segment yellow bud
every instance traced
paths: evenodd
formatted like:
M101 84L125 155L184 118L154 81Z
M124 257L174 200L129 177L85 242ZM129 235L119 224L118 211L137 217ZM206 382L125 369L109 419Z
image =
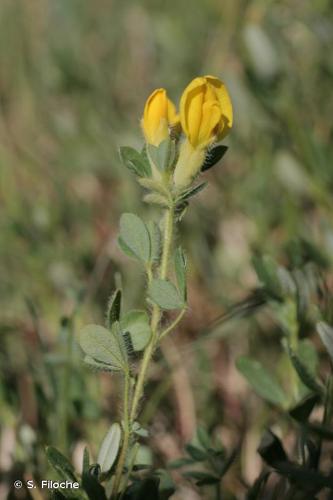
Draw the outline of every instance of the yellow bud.
M180 117L182 128L193 148L205 148L212 143L221 140L228 133L232 126L233 114L231 101L227 90L224 84L217 78L212 76L196 77L185 89L181 98L180 105Z
M179 119L174 104L168 99L166 90L161 88L162 89L156 89L148 98L145 105L143 117L141 122L146 141L146 142L155 146L158 146L161 142L169 137L169 128L177 126L179 122Z

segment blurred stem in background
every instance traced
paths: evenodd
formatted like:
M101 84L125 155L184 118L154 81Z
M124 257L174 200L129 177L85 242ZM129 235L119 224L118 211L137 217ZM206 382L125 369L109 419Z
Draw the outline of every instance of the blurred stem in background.
M61 341L64 347L62 355L63 357L63 366L61 371L59 384L58 405L57 432L57 442L59 447L62 451L67 453L69 450L69 427L71 407L71 386L73 362L74 336L74 322L76 311L74 311L70 317L63 318L61 322L60 335Z

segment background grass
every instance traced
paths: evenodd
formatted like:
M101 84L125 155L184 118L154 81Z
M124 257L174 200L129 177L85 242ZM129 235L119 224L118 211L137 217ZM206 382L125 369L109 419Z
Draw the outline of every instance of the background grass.
M239 475L252 482L260 468L255 452L260 428L272 417L233 368L236 357L249 351L273 361L279 338L266 316L231 324L200 343L200 350L192 344L216 317L258 285L251 263L252 255L268 253L286 266L299 266L316 254L326 266L328 281L332 280L332 155L333 9L329 0L303 1L219 0L120 1L56 0L1 0L0 7L0 429L0 496L8 497L13 478L44 477L47 469L43 446L52 443L71 453L76 464L86 441L94 454L106 429L116 416L118 380L89 373L83 366L72 336L84 322L102 322L108 295L121 278L126 292L126 308L141 302L143 278L138 268L119 253L116 243L119 215L124 211L137 211L145 216L151 210L142 204L140 187L120 163L116 149L122 145L140 146L142 139L139 122L146 97L154 88L164 86L176 102L186 84L197 75L214 74L226 81L234 102L235 124L227 142L230 148L222 165L206 175L209 185L193 204L182 223L181 237L190 259L190 312L171 345L165 344L164 359L156 363L147 390L146 419L154 415L152 447L158 465L180 454L184 442L190 438L198 421L221 436L228 446L234 444L240 428L247 429L241 462L229 481L235 495L243 491Z

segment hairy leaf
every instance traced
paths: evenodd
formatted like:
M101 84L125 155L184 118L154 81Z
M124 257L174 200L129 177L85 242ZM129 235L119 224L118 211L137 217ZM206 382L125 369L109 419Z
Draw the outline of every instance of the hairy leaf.
M78 481L75 475L74 468L67 458L59 451L55 448L51 446L46 448L46 452L47 458L50 463L62 479L71 481L76 482Z
M146 225L136 214L126 213L121 216L120 223L120 239L136 258L146 263L149 261L151 249L149 232Z
M148 145L148 151L149 155L153 163L160 171L164 171L173 164L175 157L176 150L175 146L175 142L169 139L162 141L158 146Z
M122 331L129 333L134 351L142 351L146 346L150 339L151 335L151 330L147 313L145 311L137 310L132 310L124 315L121 320L121 325Z
M169 310L176 309L180 309L184 307L184 302L175 286L169 281L160 279L154 279L151 284L149 291L149 298L163 309Z
M110 370L119 371L126 371L128 366L127 363L127 355L126 348L123 336L120 330L119 323L115 322L112 327L111 332L105 328L98 325L88 325L81 330L79 342L82 349L88 357L88 363L91 357L97 364L104 364L109 366Z
M179 290L185 302L186 302L187 297L186 276L186 265L187 267L186 257L181 247L178 247L176 250L174 259L175 269L176 276Z
M110 428L103 440L98 454L97 463L100 465L102 474L109 471L114 463L117 457L120 445L122 432L119 423L113 423Z
M189 199L201 191L206 187L207 183L208 182L204 182L194 187L191 187L182 192L178 198L177 203L179 205L181 205Z
M151 261L154 262L158 262L160 257L161 249L161 238L162 240L161 233L159 227L157 223L153 221L149 221L147 225L147 226L149 233L151 245Z
M109 300L108 304L107 313L107 326L111 329L112 325L115 321L119 321L121 309L121 298L122 294L120 289L117 289L112 295Z
M209 150L206 154L205 160L201 169L203 172L211 168L217 164L223 157L227 151L229 147L222 145L217 145Z
M120 157L125 166L133 172L140 177L149 177L151 174L151 169L148 160L141 154L133 148L129 147L121 147L119 151L120 153Z

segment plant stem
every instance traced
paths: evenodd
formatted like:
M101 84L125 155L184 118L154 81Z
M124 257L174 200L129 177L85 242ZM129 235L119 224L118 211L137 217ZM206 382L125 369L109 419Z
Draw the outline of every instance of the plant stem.
M115 498L118 493L124 466L129 445L132 425L137 417L138 407L143 394L144 386L146 377L150 362L156 347L157 342L159 338L158 331L158 327L161 316L161 311L159 305L154 305L152 311L150 324L152 333L150 341L145 350L134 391L130 412L129 409L129 386L125 384L124 406L124 433L122 447L116 470L115 479L111 497ZM167 276L168 270L168 265L173 237L174 215L174 208L172 204L166 211L165 219L163 245L161 262L159 270L159 277L164 280ZM151 269L147 272L148 280L151 281L152 277Z
M165 216L164 238L162 256L160 270L160 278L165 279L167 275L169 258L173 236L174 216L174 207L170 206L167 210Z
M160 340L164 338L165 334L166 335L176 327L183 317L186 312L186 308L183 308L173 322L164 330L160 333L159 338Z
M155 305L154 304L151 319L151 327L152 335L149 343L145 350L134 393L130 417L133 422L137 413L138 405L141 399L147 371L158 340L158 325L160 320L161 312L159 306ZM164 236L161 263L159 271L159 275L161 279L165 279L167 275L169 258L173 236L174 216L174 207L171 206L166 210L165 217Z
M131 436L131 431L132 427L131 422L129 415L130 386L130 374L128 371L125 375L124 386L124 397L123 418L123 439L121 451L118 461L115 474L115 478L113 487L112 492L112 497L117 495L119 488L126 459L127 452Z
M71 378L72 366L73 342L73 328L74 314L63 327L63 334L65 337L66 344L65 349L65 360L60 387L60 402L59 409L60 407L59 430L59 436L58 441L60 444L60 449L64 452L68 452L68 421L70 405Z

